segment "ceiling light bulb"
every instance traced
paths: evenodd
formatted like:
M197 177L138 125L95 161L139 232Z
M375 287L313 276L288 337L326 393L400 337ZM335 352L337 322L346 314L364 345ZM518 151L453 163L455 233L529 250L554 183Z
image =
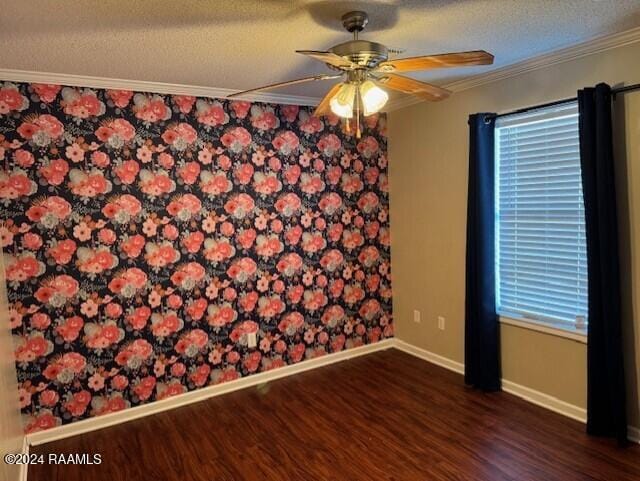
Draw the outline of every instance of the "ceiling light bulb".
M342 118L353 118L353 108L356 91L355 85L348 83L343 83L338 92L330 101L330 107L333 113Z
M364 116L369 116L381 110L388 100L388 94L383 90L377 86L370 80L367 80L360 85L360 93L362 100Z

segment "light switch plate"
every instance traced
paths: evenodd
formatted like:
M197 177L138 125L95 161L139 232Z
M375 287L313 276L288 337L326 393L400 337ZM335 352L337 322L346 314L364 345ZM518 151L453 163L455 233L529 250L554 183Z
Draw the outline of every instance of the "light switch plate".
M421 321L421 312L418 310L414 310L413 313L413 321L416 323L420 323Z
M438 328L441 330L445 330L445 318L442 316L438 316L437 321L438 319Z
M255 332L253 333L248 333L247 336L247 344L249 348L253 348L257 346L257 337Z

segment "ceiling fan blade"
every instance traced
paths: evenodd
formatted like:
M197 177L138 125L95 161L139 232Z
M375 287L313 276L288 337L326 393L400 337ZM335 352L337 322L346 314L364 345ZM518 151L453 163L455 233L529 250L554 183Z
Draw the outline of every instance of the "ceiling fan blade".
M358 66L349 60L342 57L332 52L324 51L301 50L297 50L296 53L302 54L333 66L339 68L348 69L352 69Z
M450 91L443 88L407 77L390 73L385 73L384 75L377 78L377 81L383 85L395 90L414 95L426 100L435 101L442 100L448 97L451 93Z
M479 65L488 65L493 63L494 56L486 51L480 50L464 52L452 53L389 60L381 62L377 68L378 72L404 72L440 68L461 67Z
M322 80L326 80L338 78L342 76L342 74L331 75L323 74L314 76L296 79L277 83L259 87L235 93L227 96L227 98L233 98L245 95L254 92L259 91L268 90L280 87L313 81Z
M342 84L343 83L338 83L332 87L329 91L322 99L314 111L313 115L319 117L330 113L330 100L336 95Z

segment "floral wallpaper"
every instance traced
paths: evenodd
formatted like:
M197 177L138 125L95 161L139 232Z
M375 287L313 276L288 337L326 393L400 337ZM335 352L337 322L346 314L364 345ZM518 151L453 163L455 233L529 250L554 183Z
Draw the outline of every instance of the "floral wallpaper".
M125 91L0 82L0 227L25 430L31 432L124 409L393 336L389 245L386 118L378 115L367 118L360 140L335 117L316 119L309 108Z

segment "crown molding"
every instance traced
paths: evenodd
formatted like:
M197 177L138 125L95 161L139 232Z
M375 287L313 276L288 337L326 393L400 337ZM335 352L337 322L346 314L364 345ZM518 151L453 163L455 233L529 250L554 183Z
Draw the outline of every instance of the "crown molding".
M5 81L36 83L48 83L69 86L109 89L120 89L164 94L185 95L214 98L224 98L240 90L221 88L167 83L124 79L99 77L57 73L40 72L8 69L0 69L0 80ZM247 101L282 104L291 104L305 106L316 106L321 99L314 97L288 95L260 92L243 95L242 99Z
M638 42L640 41L640 26L626 31L597 37L591 40L550 52L488 72L444 85L444 88L457 92L521 75L525 73ZM55 73L29 71L9 69L0 69L0 80L20 82L49 83L82 87L121 89L167 94L188 95L215 98L224 98L239 91L233 89L144 81ZM316 106L321 99L317 97L299 96L260 92L243 95L244 100L259 102L308 106ZM415 97L406 95L390 101L383 110L390 112L423 102Z
M640 27L621 32L598 37L591 40L556 50L482 74L477 75L447 84L442 87L454 92L458 92L514 77L533 71L554 65L567 62L620 47L640 42ZM386 110L391 111L410 106L422 102L422 101L410 95L393 102Z

